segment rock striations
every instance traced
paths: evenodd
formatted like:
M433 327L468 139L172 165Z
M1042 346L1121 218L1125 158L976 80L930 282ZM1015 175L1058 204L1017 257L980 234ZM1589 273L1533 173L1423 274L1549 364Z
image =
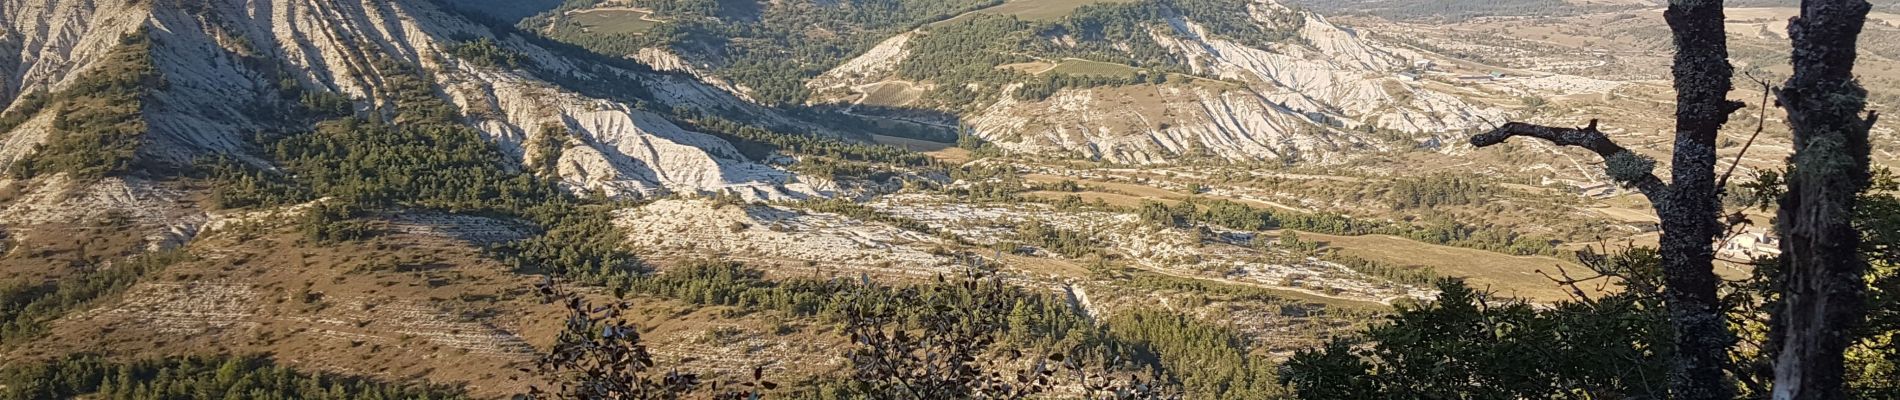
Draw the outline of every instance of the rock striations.
M726 141L677 126L660 113L635 106L637 100L772 123L789 123L787 119L688 76L589 63L586 58L562 55L520 37L471 22L426 0L222 0L96 1L8 0L0 15L10 25L0 38L7 100L32 91L55 91L129 33L146 28L153 39L152 57L166 84L148 99L144 116L150 127L140 151L142 160L179 165L209 154L248 157L245 137L274 126L259 114L282 81L362 99L376 99L386 72L377 70L385 59L419 67L472 122L519 162L534 161L525 144L545 139L565 145L558 161L561 180L577 189L619 195L646 195L669 192L728 192L751 198L805 197L815 191L794 183L792 174L747 160ZM488 66L455 58L451 46L487 37L525 60L522 67ZM36 118L8 135L0 159L10 165L44 138L44 118ZM553 82L589 82L591 90L573 90Z
M1173 55L1185 61L1195 74L1220 78L1183 80L1163 85L1134 85L1062 90L1042 101L1017 101L1010 96L964 116L962 122L980 136L1014 151L1080 157L1125 164L1162 164L1197 158L1244 161L1278 160L1334 163L1371 151L1383 151L1410 144L1393 139L1396 135L1423 141L1441 134L1483 126L1486 121L1504 120L1508 111L1434 88L1406 76L1422 55L1372 40L1309 12L1290 9L1271 0L1254 0L1248 5L1255 23L1274 28L1288 20L1303 21L1293 39L1257 48L1226 39L1182 15L1154 25L1150 35ZM807 84L815 89L862 87L887 80L908 54L904 46L923 32L913 32L894 37Z

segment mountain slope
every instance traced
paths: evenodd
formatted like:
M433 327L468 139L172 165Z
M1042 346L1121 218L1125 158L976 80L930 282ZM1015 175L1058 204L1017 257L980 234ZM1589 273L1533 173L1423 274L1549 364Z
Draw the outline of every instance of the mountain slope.
M1072 155L1119 163L1154 164L1204 157L1233 161L1264 160L1338 162L1366 153L1413 147L1444 133L1471 128L1507 115L1503 109L1469 100L1417 81L1419 54L1375 42L1312 13L1292 9L1269 0L1216 2L1156 1L1090 6L1056 26L1024 24L1014 30L1039 35L1028 44L988 50L998 55L992 63L978 62L968 68L1018 71L1018 78L966 78L952 75L916 76L903 72L920 63L936 64L957 54L920 54L916 51L971 33L996 31L999 17L968 17L895 37L810 82L835 94L821 99L883 108L890 81L922 89L912 97L932 98L963 90L1002 92L994 101L962 112L963 120L979 136L1018 151ZM1238 8L1243 16L1196 11L1195 7ZM897 107L940 107L957 102L909 101ZM1235 32L1233 26L1249 27L1260 33ZM1128 12L1156 19L1127 19Z
M487 135L520 163L543 162L527 149L536 141L554 141L567 148L556 161L563 182L581 190L602 190L610 194L653 194L674 191L730 191L750 197L780 197L812 192L808 189L781 190L791 175L748 161L723 140L681 129L660 112L633 107L634 100L774 123L786 123L786 119L686 77L589 64L557 54L517 36L493 31L422 1L381 2L279 1L168 1L152 4L55 2L47 8L9 7L8 21L52 21L54 26L21 26L16 32L45 32L47 39L24 34L7 47L21 48L11 90L54 88L126 34L148 25L153 40L152 59L167 84L150 95L144 114L151 129L139 151L142 160L165 165L182 165L207 155L249 156L244 138L257 131L282 128L259 114L287 101L276 96L284 85L389 104L379 96L385 84L377 63L385 59L416 66ZM520 68L490 65L456 56L452 51L480 39L519 61ZM617 98L589 97L549 81L611 82ZM32 147L38 129L27 123L4 149L8 164Z
M500 397L522 391L526 381L506 381L560 317L525 291L536 280L526 270L580 280L583 274L629 276L639 270L605 213L620 204L590 194L630 199L673 193L751 200L803 198L830 194L797 181L796 174L762 162L758 143L737 139L731 131L759 127L806 130L806 123L681 75L654 71L634 63L600 59L477 23L427 0L141 0L119 1L10 0L0 6L4 112L0 117L0 284L0 369L72 352L99 351L130 357L179 355L207 351L275 353L277 359L316 370L461 383L479 396Z

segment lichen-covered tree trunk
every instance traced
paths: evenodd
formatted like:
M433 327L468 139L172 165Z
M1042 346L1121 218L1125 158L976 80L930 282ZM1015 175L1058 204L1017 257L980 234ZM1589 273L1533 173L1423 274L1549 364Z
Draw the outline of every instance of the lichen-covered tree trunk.
M1858 251L1862 237L1852 223L1857 195L1869 185L1869 131L1876 115L1861 116L1867 93L1853 79L1857 40L1871 5L1863 0L1803 0L1799 16L1790 21L1794 73L1780 93L1781 104L1788 112L1795 145L1788 175L1788 190L1781 199L1777 229L1782 237L1782 300L1774 315L1772 338L1776 345L1774 399L1845 399L1843 353L1853 340L1852 332L1864 316L1863 292L1867 263Z
M1743 105L1728 100L1733 70L1729 62L1722 0L1672 0L1664 15L1674 35L1676 52L1673 73L1678 105L1670 190L1655 202L1662 223L1661 252L1666 283L1665 300L1675 331L1677 355L1671 378L1672 397L1685 400L1732 399L1734 390L1724 376L1723 367L1734 337L1727 328L1717 293L1718 280L1713 269L1713 242L1722 230L1718 220L1720 209L1715 180L1716 140L1719 129L1728 121L1728 116Z

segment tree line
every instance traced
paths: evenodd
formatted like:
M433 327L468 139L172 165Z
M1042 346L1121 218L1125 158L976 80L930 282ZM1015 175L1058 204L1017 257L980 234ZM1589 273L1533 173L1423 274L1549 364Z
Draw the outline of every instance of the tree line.
M0 399L39 399L80 398L116 400L169 399L216 400L239 398L265 400L275 399L388 400L466 399L460 390L444 387L393 384L362 378L298 371L257 356L190 356L122 362L91 354L78 354L55 360L11 365L0 371Z
M1333 213L1305 213L1254 207L1228 200L1192 198L1172 205L1154 200L1145 200L1133 210L1143 223L1159 227L1177 227L1195 224L1206 224L1234 230L1249 231L1288 229L1333 235L1356 236L1380 234L1398 236L1427 243L1482 249L1520 255L1555 255L1555 241L1516 234L1507 228L1489 225L1474 225L1445 218L1427 218L1413 222L1390 222L1360 219Z

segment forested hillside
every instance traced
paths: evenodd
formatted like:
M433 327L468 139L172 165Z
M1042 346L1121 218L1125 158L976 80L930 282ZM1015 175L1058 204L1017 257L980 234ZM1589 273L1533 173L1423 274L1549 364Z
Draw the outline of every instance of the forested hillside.
M916 28L926 32L902 67L902 78L931 81L947 88L931 105L970 104L972 100L992 98L1003 84L1026 82L1039 86L1024 96L1038 99L1059 88L1144 83L1151 78L1136 75L1037 77L997 66L1038 59L1084 58L1139 67L1176 73L1188 71L1185 60L1162 49L1150 33L1169 31L1169 18L1184 18L1206 25L1209 31L1256 47L1290 39L1301 21L1294 15L1274 13L1271 23L1256 23L1246 2L1219 0L1149 0L1085 5L1066 17L1051 21L1032 21L1011 16L969 12L1002 4L999 0L919 1L885 0L798 4L679 0L637 3L642 16L619 16L660 21L637 31L610 31L582 23L579 15L620 10L609 3L571 1L559 8L521 22L521 28L546 32L551 37L607 54L630 55L647 48L664 48L714 66L713 75L737 82L754 97L771 104L799 104L812 95L804 82L863 52L882 39ZM983 93L972 93L961 88L968 84L981 84Z
M632 55L645 48L668 48L716 66L716 73L749 89L749 94L769 104L798 104L808 96L804 81L863 51L883 38L928 22L936 21L976 9L1000 4L1001 0L861 0L826 3L780 2L765 4L748 1L676 0L640 2L639 7L652 13L645 17L665 21L641 32L605 32L587 29L570 14L608 5L600 1L577 0L520 22L522 29L546 33L550 38L576 44L607 55Z

